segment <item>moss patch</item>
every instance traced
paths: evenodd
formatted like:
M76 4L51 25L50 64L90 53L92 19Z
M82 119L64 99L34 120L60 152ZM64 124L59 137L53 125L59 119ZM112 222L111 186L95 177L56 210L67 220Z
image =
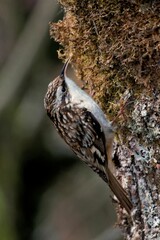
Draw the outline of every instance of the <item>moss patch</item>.
M119 107L117 103L122 98L124 91L129 90L134 98L138 98L143 93L150 95L154 89L160 88L159 80L160 74L160 13L160 5L159 1L136 1L110 0L106 1L100 0L81 0L61 0L60 2L65 10L64 20L50 25L50 35L64 47L59 52L59 56L62 60L72 55L72 62L78 78L84 81L90 92L94 90L94 98L101 103L103 109L112 119L116 114Z

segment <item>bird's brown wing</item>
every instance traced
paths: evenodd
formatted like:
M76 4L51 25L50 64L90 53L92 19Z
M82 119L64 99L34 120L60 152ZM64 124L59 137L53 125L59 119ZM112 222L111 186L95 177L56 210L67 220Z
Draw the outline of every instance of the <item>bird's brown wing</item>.
M58 110L55 114L54 119L54 123L59 133L66 142L81 160L82 160L96 172L107 183L122 205L129 213L132 208L132 205L130 201L127 196L126 192L108 168L108 164L107 153L106 149L105 136L102 127L92 113L85 108L73 107L69 109L69 108L65 106Z

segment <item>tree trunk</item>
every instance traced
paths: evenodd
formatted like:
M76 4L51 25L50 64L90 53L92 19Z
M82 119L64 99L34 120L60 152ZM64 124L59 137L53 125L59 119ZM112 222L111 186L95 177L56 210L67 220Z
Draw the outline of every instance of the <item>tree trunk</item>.
M160 141L160 46L160 2L155 0L149 1L120 0L112 1L94 0L90 1L84 0L60 0L65 10L65 18L57 23L51 23L50 34L64 47L59 52L59 57L64 59L70 57L78 78L84 81L85 86L92 95L95 100L99 103L109 119L116 123L116 136L114 144L113 159L116 165L116 175L126 190L134 206L130 217L119 205L117 209L118 223L124 234L125 239L132 240L147 239L160 239L160 202L159 198L160 186L160 151L159 147ZM118 114L121 109L123 108L123 114Z

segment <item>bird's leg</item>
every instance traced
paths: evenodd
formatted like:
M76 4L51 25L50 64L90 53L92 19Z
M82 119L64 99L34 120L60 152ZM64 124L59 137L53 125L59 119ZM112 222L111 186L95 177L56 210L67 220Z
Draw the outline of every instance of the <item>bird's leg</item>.
M131 97L129 96L128 95L126 99L121 99L120 102L120 109L118 113L115 118L111 121L112 126L116 125L116 123L120 116L123 115L124 119L126 116L125 111L124 111L127 106L134 102L135 101L129 101L127 100Z

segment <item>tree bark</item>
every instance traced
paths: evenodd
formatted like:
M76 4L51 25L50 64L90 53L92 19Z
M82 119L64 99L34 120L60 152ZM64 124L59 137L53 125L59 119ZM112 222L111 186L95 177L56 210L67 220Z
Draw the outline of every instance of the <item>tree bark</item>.
M115 119L116 126L116 136L114 144L113 159L116 165L116 175L126 190L134 206L130 217L119 205L117 209L118 223L124 234L124 238L129 240L150 239L160 239L160 201L159 197L160 189L160 151L159 147L160 141L160 39L160 2L155 0L150 1L118 0L99 1L95 0L89 1L84 0L80 1L76 0L60 0L65 10L64 20L50 25L50 35L64 47L59 52L59 57L63 59L71 57L71 61L76 71L77 77L84 81L85 86L92 95L95 100L99 103L107 116L111 120ZM118 114L123 107L123 114Z

